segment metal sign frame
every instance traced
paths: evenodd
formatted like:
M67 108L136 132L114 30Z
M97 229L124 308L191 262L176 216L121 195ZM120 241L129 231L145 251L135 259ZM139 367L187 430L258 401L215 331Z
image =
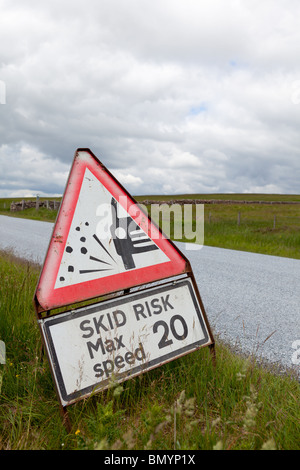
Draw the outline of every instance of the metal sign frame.
M67 406L79 400L109 387L113 377L116 381L121 382L157 367L198 349L213 344L190 277L185 277L138 290L133 293L122 295L94 304L41 320L40 324L62 406Z
M206 313L189 260L184 256L172 241L166 238L160 228L150 219L149 215L143 213L142 217L147 217L149 223L155 226L161 237L163 250L167 248L169 255L171 252L174 263L170 263L165 275L161 275L160 271L156 271L156 276L143 277L135 283L131 281L108 288L100 289L99 284L93 289L88 289L84 296L84 288L78 297L67 301L59 301L56 296L53 300L50 293L50 302L40 302L40 294L41 280L45 272L49 250L55 246L64 246L65 241L61 244L57 244L57 229L63 218L67 220L70 228L70 220L74 214L74 207L70 211L69 201L67 214L64 202L69 198L68 191L72 177L72 169L71 169L66 188L50 241L48 249L37 285L33 300L36 317L39 325L42 341L42 354L46 351L64 423L68 431L72 430L67 410L68 406L92 394L100 392L109 386L108 382L100 387L95 384L83 393L79 392L74 394L66 400L62 396L60 380L56 372L58 358L55 352L55 344L51 342L50 325L64 321L70 315L83 315L85 311L89 312L93 309L102 309L109 302L118 302L125 303L135 296L146 296L155 290L170 288L171 283L188 282L193 292L190 296L194 298L195 311L199 313L198 317L206 340L199 340L178 351L163 358L157 358L146 366L141 365L133 370L129 370L124 374L118 374L117 380L121 382L135 376L203 347L209 346L214 366L216 361L214 337L208 321ZM130 203L139 205L127 191L99 161L89 149L79 149L75 152L73 168L80 152L87 152L96 162L99 168L109 177L111 184L129 199ZM73 308L65 312L60 311L62 307L70 307L71 303ZM73 194L72 198L73 204L76 199ZM90 306L84 306L88 300Z

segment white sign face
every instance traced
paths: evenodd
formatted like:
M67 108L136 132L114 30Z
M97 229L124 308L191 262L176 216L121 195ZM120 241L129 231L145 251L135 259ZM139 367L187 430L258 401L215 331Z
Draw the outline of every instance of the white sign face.
M204 318L190 279L186 278L181 280L113 299L41 320L43 334L61 403L65 406L96 391L107 388L113 378L121 382L194 350L212 343Z
M169 259L135 222L110 193L99 181L90 170L86 168L75 211L55 284L55 289L78 284L88 281L126 272L127 270L138 269L170 261Z

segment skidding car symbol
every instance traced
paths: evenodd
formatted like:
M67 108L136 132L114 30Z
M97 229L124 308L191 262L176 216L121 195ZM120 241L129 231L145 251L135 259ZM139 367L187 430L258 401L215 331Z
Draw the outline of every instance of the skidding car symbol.
M117 202L113 197L111 201L112 213L112 218L113 222L110 228L115 247L117 253L122 259L125 269L127 270L135 268L135 263L133 257L134 254L143 253L158 249L158 248L155 244L147 235L134 221L130 216L126 217L118 217Z

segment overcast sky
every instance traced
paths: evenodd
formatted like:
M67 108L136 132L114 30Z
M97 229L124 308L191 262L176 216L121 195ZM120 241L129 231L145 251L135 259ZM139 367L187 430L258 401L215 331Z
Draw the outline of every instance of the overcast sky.
M300 193L300 0L52 0L45 2L34 0L0 0L0 197L62 195L76 148L88 147L133 195L231 192Z

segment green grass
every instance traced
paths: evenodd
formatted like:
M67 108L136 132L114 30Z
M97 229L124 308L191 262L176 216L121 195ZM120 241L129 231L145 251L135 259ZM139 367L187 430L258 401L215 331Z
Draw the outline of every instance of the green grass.
M0 449L34 449L134 449L166 450L175 449L204 450L224 448L230 450L273 448L280 450L300 449L299 432L300 412L299 408L300 390L299 382L291 375L282 376L258 365L253 357L243 358L235 354L218 340L216 345L217 363L214 369L208 348L202 349L128 381L119 386L113 383L111 389L68 407L72 428L68 434L60 417L59 406L47 360L41 358L41 339L33 308L32 300L39 273L38 267L16 259L7 253L0 253L0 339L6 343L6 364L0 365Z
M200 350L126 382L120 387L115 387L69 407L72 428L69 434L63 426L53 382L47 361L41 359L41 337L34 314L32 300L39 273L39 268L1 252L0 257L0 340L5 342L7 350L6 365L0 365L0 449L218 449L258 449L269 447L281 450L299 449L300 395L299 382L290 375L282 376L258 365L253 357L241 358L216 339L217 365L213 367L208 348ZM300 201L300 195L218 195L182 195L182 199L236 199L236 204L210 204L205 206L205 222L204 241L206 245L296 258L300 258L300 205L239 204L239 200ZM55 222L57 211L30 209L13 214L9 212L11 199L1 199L0 214ZM144 196L137 199L161 200L161 196ZM181 196L170 196L163 199L175 200ZM175 220L171 230L180 222ZM236 221L240 212L240 226ZM274 215L277 223L274 229Z
M57 214L57 210L52 210L45 207L41 207L37 210L34 208L29 208L22 211L10 212L10 206L12 202L17 202L23 200L21 199L28 200L35 200L32 198L2 198L0 201L0 215L4 215L14 217L18 217L49 222L55 222ZM51 198L51 200L55 200L57 201L62 198ZM41 202L50 198L40 198Z
M256 193L252 194L246 193L247 194L241 193L232 194L230 193L219 193L217 194L192 194L170 195L147 195L137 196L134 198L138 201L150 200L163 201L186 199L195 200L195 199L210 200L224 200L247 201L264 201L268 202L275 201L300 202L300 195L280 194L262 194Z
M252 252L280 256L295 258L300 259L300 205L234 205L229 206L217 205L210 207L206 206L205 215L205 244L207 245ZM238 213L240 213L240 225L238 225ZM275 217L275 227L274 224L274 215Z
M204 213L205 217L204 228L204 245L231 249L300 259L300 204L271 204L270 201L285 202L300 202L300 195L227 194L195 194L193 195L159 196L137 196L136 199L141 202L148 199L154 201L182 199L201 199L236 200L237 204L205 204ZM57 211L42 208L38 210L34 208L14 213L9 210L12 199L0 199L0 214L52 222L56 221ZM251 201L262 201L269 202L269 204L238 204L240 200ZM170 232L171 238L174 233L174 224L178 226L183 220L172 220ZM151 206L147 206L148 211L151 216ZM191 241L183 237L177 240ZM240 213L240 224L238 225L238 213ZM274 216L276 217L274 228ZM57 200L60 198L52 198Z
M204 204L204 245L271 255L300 259L300 204L222 204ZM248 200L300 200L299 196L276 198L272 196L256 199L253 195L249 195ZM176 229L182 222L183 216L172 219L170 235L173 240L176 233ZM192 241L183 237L175 239L179 241ZM151 204L146 207L151 216ZM225 195L229 199L234 199L232 195ZM198 195L198 200L203 196ZM194 221L183 221L186 223ZM181 197L185 199L186 195ZM162 226L162 220L159 225Z

